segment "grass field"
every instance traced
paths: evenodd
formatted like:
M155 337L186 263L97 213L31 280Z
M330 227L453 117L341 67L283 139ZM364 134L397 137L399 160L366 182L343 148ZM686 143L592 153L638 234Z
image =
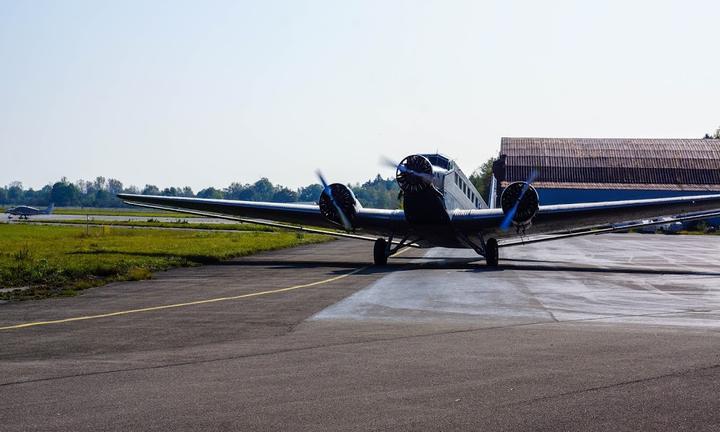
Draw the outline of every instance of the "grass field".
M96 225L126 227L170 228L200 229L209 230L257 231L273 232L278 230L271 227L247 223L197 223L181 219L170 222L162 222L150 218L145 221L118 221L96 220L91 219L88 221L79 219L65 220L45 220L38 222L24 222L27 223L50 224L59 224L64 225L68 224L77 225L84 225L88 224Z
M23 290L3 290L0 294L0 299L17 300L76 295L79 290L121 280L137 280L151 278L152 272L176 267L206 264L263 251L325 241L329 237L285 232L240 231L231 233L225 232L137 229L106 227L90 227L88 234L85 227L55 226L19 224L0 224L0 288L31 287Z
M184 213L156 210L129 209L119 208L56 208L52 213L66 215L75 215L106 216L126 216L151 217L182 217L186 218L201 217L199 216Z
M192 218L200 216L177 212L154 210L144 210L136 208L80 208L66 207L64 208L55 208L52 213L57 214L65 215L116 216L155 217L175 217ZM6 209L14 206L4 207L0 207L0 213L4 213Z

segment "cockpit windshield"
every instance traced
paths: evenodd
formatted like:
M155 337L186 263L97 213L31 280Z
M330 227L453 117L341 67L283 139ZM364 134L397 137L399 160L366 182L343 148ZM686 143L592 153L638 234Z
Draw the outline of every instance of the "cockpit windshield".
M422 156L426 157L430 161L433 166L436 166L447 170L450 169L450 160L446 156L439 154L423 154Z

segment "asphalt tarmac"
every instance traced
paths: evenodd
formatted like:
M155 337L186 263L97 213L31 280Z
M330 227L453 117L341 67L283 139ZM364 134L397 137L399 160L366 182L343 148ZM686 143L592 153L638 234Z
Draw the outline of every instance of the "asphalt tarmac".
M258 255L220 265L163 272L150 281L113 284L88 291L79 297L0 305L0 431L55 430L702 430L720 430L720 236L624 235L588 237L501 250L501 268L492 270L466 251L441 249L406 251L384 268L368 267L372 244L345 240Z

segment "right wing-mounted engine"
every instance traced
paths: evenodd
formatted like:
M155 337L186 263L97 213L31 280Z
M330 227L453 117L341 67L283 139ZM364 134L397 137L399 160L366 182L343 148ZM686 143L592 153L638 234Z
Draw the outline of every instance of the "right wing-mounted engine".
M525 229L529 227L539 208L539 198L536 189L528 182L518 181L507 186L503 192L501 198L501 206L506 217L502 227L505 231L511 223L520 229Z

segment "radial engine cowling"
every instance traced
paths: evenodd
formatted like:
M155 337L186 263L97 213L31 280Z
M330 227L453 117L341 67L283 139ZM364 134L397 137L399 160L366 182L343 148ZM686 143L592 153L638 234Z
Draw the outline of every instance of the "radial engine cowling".
M433 171L431 162L425 157L421 155L410 155L403 159L397 167L396 174L396 179L399 186L404 193L412 193L421 191L427 188L432 182Z
M327 189L321 193L319 201L319 206L321 214L330 221L338 225L342 226L342 220L338 213L336 206L333 203L333 199L342 212L343 212L353 226L357 211L358 203L352 191L345 185L337 183L328 185L332 198L328 193Z
M523 193L523 189L527 188L519 203L515 214L513 218L512 223L516 226L525 228L531 225L532 220L537 213L539 208L539 199L538 194L535 188L525 182L514 182L507 186L503 192L501 198L501 206L504 213L506 214L517 204L519 196Z

